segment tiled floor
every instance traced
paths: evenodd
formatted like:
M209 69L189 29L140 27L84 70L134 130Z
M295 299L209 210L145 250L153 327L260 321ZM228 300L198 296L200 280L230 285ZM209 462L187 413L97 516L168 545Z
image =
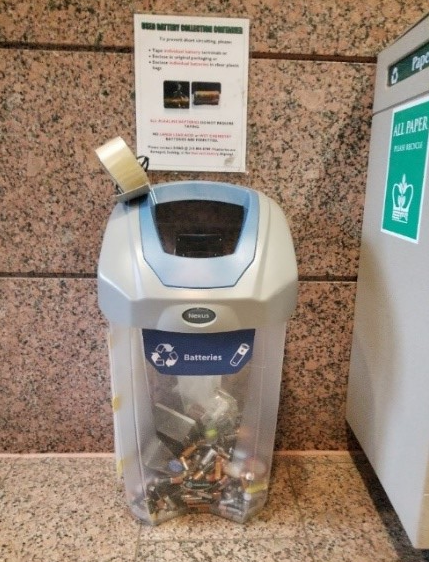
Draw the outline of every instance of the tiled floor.
M0 455L0 562L54 562L58 561L101 562L165 562L170 561L263 562L324 562L421 562L429 560L429 551L419 551L412 548L396 516L365 459L360 454L353 459L346 453L333 454L291 454L275 457L269 501L265 509L247 524L241 525L210 515L187 515L155 527L148 527L133 519L125 505L121 486L116 482L113 457L108 455L8 457Z

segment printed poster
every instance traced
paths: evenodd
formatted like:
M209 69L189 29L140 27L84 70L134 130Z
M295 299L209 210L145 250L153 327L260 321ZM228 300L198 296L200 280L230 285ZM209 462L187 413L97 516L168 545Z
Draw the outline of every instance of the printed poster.
M403 105L393 110L390 146L382 221L382 231L418 244L424 191L427 176L429 121L429 97L425 97L411 103Z
M149 157L149 169L156 170L235 172L245 172L249 39L249 23L248 19L149 15L135 14L134 19L136 99L137 155Z

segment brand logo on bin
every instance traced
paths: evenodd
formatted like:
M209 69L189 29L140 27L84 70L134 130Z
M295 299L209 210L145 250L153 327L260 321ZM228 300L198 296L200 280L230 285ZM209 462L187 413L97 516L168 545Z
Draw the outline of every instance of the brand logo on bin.
M183 319L187 322L197 324L205 324L211 322L216 319L216 315L214 311L210 309L206 308L192 308L186 310L182 315Z

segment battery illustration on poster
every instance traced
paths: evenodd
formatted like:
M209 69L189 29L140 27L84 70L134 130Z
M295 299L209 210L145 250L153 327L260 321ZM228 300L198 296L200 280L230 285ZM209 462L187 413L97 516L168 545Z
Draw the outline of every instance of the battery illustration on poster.
M248 69L249 47L249 23L248 19L149 15L134 14L137 145L137 154L148 156L151 170L234 172L245 172Z

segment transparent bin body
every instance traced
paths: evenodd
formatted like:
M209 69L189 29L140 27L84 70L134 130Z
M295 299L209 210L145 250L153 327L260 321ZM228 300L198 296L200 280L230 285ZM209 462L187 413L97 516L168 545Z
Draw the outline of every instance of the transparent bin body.
M208 512L242 523L261 509L266 501L274 444L287 322L295 308L297 295L297 267L291 234L284 213L273 200L248 188L221 183L196 181L160 184L139 200L116 205L106 227L98 268L98 294L100 307L110 324L110 350L116 451L118 467L124 478L126 494L132 513L153 526L180 514Z
M116 454L124 480L127 500L132 511L137 517L150 524L155 525L182 514L208 512L239 522L244 522L262 509L266 501L273 453L284 351L286 323L252 330L252 349L237 345L237 354L230 359L235 364L235 372L231 374L172 375L160 373L148 359L150 354L174 358L174 351L167 347L145 350L144 330L110 324L110 350L113 402L117 404L114 415ZM234 342L240 341L241 333L226 332L218 336ZM158 332L161 341L169 342L172 332ZM242 368L238 364L246 353L252 353ZM191 341L193 334L187 334Z

